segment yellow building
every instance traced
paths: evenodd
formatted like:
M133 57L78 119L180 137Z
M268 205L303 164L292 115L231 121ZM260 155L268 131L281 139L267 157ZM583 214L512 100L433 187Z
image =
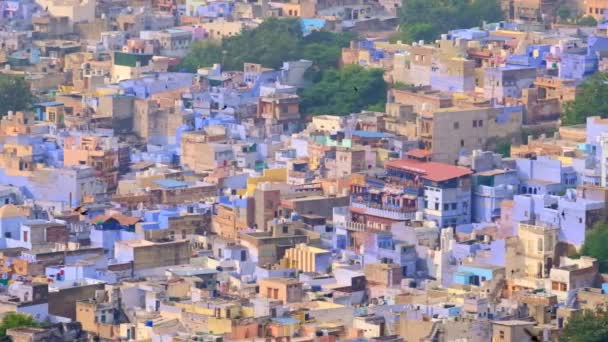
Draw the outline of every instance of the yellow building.
M262 176L258 177L249 177L247 180L247 188L245 192L240 191L239 195L253 196L258 184L266 182L285 183L287 182L287 168L277 168L275 169L265 169Z
M320 248L310 246L306 244L300 244L287 250L284 257L281 261L281 265L288 268L294 268L303 272L314 272L323 273L327 272L331 261L331 252Z
M340 130L344 127L345 123L344 117L332 115L320 115L318 116L313 116L311 124L308 126L312 129L318 131L322 131L332 133Z

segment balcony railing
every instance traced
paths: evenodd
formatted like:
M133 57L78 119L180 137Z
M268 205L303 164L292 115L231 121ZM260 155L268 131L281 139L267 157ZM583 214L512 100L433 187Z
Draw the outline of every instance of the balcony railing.
M411 219L415 218L416 208L404 208L396 209L383 207L379 204L365 203L354 201L351 202L351 207L362 209L364 210L366 214L369 214L374 216L383 217L396 220L403 220Z
M355 231L362 232L366 230L366 224L362 223L353 222L351 221L347 221L345 227L346 225L346 229L353 231Z

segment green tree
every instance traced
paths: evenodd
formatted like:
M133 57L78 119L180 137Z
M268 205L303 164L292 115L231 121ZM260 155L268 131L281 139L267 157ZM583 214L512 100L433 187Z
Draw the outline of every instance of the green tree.
M498 0L478 0L474 1L466 0L406 0L403 4L399 11L400 23L400 33L397 38L407 42L411 42L419 40L432 40L437 38L441 34L453 29L466 27L479 26L485 21L493 22L503 20L503 14Z
M6 115L8 111L20 111L28 109L34 100L34 99L29 86L23 77L10 75L0 75L0 116Z
M302 39L299 58L312 61L313 65L308 72L308 79L315 83L320 80L323 71L332 68L337 68L340 64L342 48L349 46L350 42L358 37L353 33L335 33L324 31L315 31Z
M6 336L6 332L8 329L20 327L34 327L39 326L39 323L35 321L32 316L14 312L10 312L5 315L0 323L0 337Z
M598 24L596 19L591 16L584 16L577 21L577 24L583 26L595 26Z
M197 69L203 67L209 67L216 63L221 63L222 51L221 45L210 41L198 41L193 44L188 54L181 62L177 69L184 70L191 72L196 72Z
M383 77L383 70L379 69L365 69L356 65L349 65L339 70L331 69L324 72L319 82L305 89L301 93L301 108L303 113L310 114L326 114L345 115L367 109L376 109L383 108L386 100L386 95L387 87Z
M585 310L582 314L573 316L568 321L567 325L564 327L560 341L573 342L603 342L608 341L608 315L603 311L599 311L595 312L590 310Z
M558 8L557 13L558 16L563 22L571 17L571 11L569 7L564 5L563 5Z
M608 246L608 222L604 221L599 221L593 225L592 229L587 232L580 254L585 256L589 256L597 259L598 260L601 272L608 272L608 248L605 247Z
M225 38L221 43L201 42L195 44L177 69L183 69L193 72L199 67L210 66L215 63L221 63L224 70L241 70L244 62L258 63L270 68L279 68L284 61L306 59L313 61L316 74L329 67L338 67L342 48L348 46L350 40L356 39L356 35L352 33L335 33L324 31L316 31L306 36L303 35L299 21L294 18L269 18L254 29L244 31L232 37Z
M284 61L296 59L300 42L303 36L300 24L298 20L294 18L279 19L277 18L271 18L266 20L256 28L252 30L245 30L238 35L224 39L221 46L226 53L224 64L225 64L225 69L232 70L242 69L244 62L258 63L270 68L279 68Z
M562 118L563 125L571 125L585 123L587 117L592 116L599 115L603 117L608 117L608 73L596 73L583 81L577 90L577 95L574 101L565 103L565 109Z
M510 157L512 144L510 140L508 139L501 139L497 141L496 146L496 153L500 154L504 157Z

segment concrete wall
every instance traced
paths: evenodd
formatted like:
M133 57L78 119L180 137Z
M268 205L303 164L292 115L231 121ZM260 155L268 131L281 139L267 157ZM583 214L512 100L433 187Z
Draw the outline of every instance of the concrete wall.
M62 289L56 292L53 291L49 292L49 314L58 316L67 317L73 320L76 318L76 302L82 300L93 298L96 290L103 290L105 285L103 284L95 284L91 285L78 286Z

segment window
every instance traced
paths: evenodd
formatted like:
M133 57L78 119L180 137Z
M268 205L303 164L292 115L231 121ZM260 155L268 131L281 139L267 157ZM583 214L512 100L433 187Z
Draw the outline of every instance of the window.
M453 210L457 210L457 204L456 202L451 204L451 209Z
M287 232L288 234L288 227L287 225L283 225L282 228L282 233L286 234Z
M8 198L6 198L4 202L4 204L10 204L10 199Z
M477 120L473 120L473 127L477 127Z
M429 208L429 205L428 200L425 200L424 202L424 206L425 208Z
M462 138L460 142L461 147L464 147L464 141Z
M439 210L439 203L435 203L435 210Z
M11 238L12 236L11 237L11 232L5 232L4 237L7 238Z
M459 129L459 122L454 122L453 127L455 129Z
M449 210L449 205L448 203L444 203L443 206L443 210L445 211Z
M28 242L28 231L24 231L23 234L23 240L24 242Z
M479 120L478 125L480 127L484 126L483 125L483 120Z

